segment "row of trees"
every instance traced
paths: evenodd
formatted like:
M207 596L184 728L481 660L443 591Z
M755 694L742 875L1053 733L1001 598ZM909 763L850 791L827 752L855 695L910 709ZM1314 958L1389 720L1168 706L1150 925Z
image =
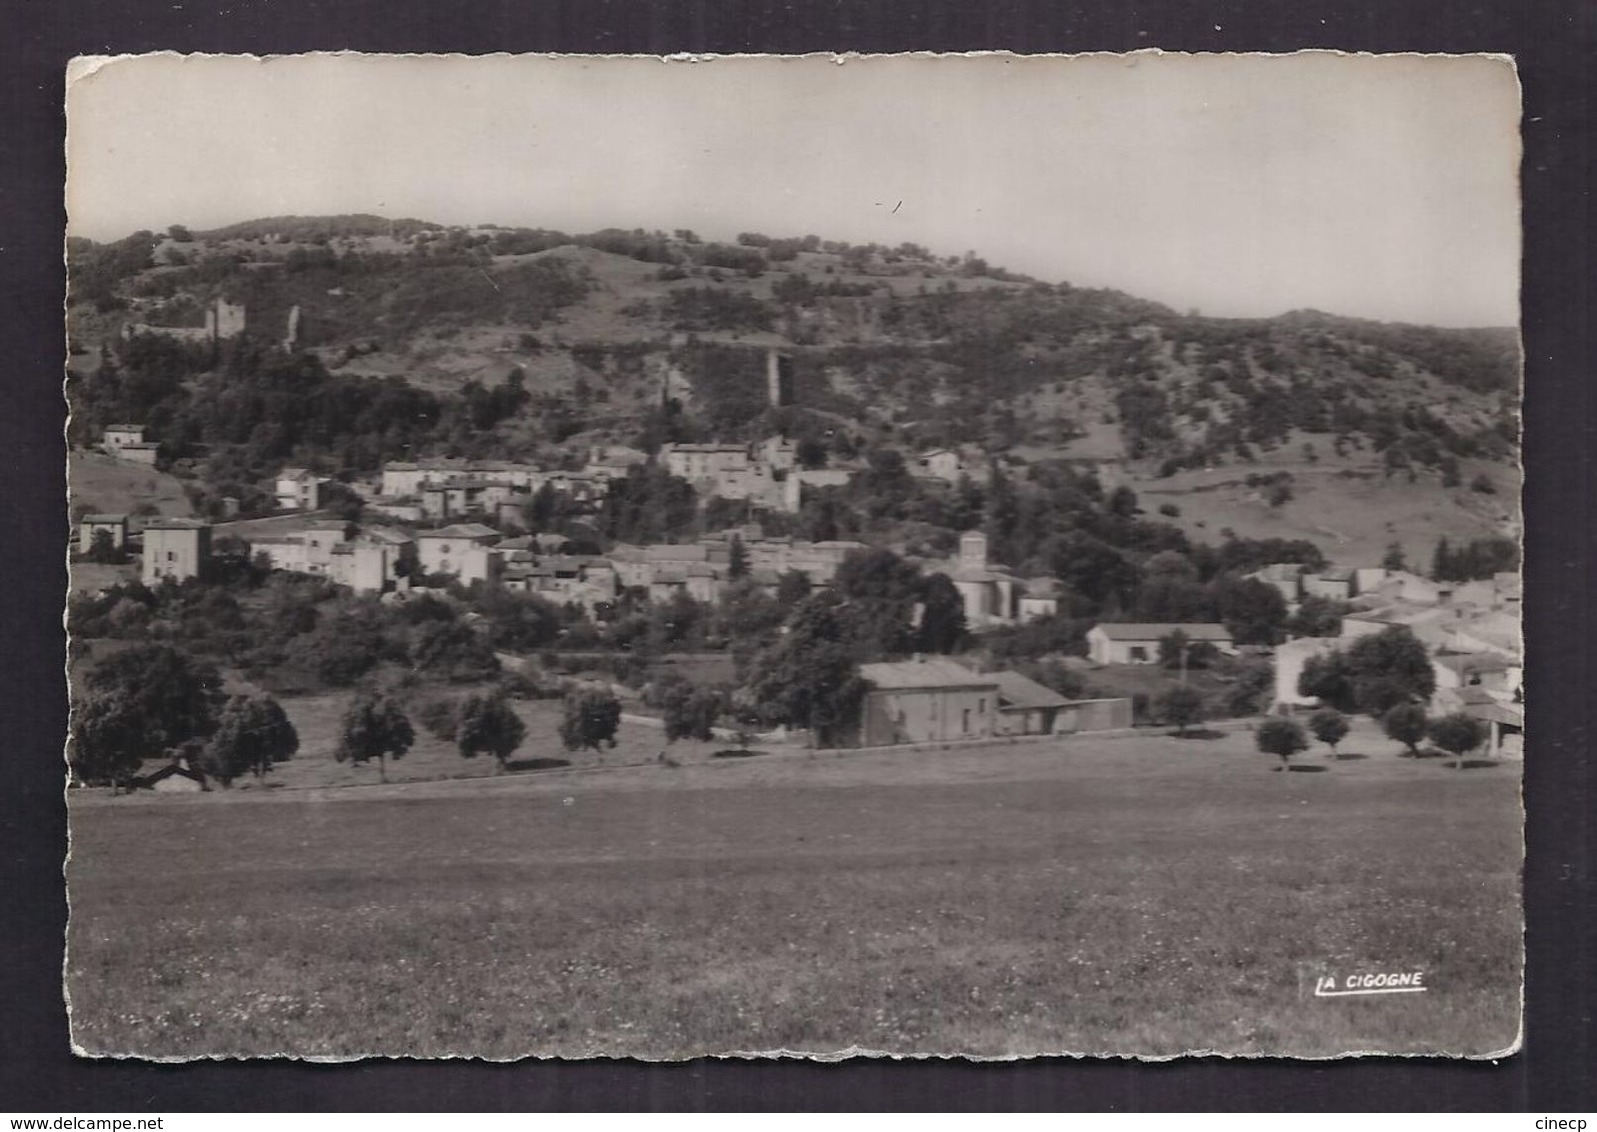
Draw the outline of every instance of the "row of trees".
M225 695L217 668L165 644L145 644L117 651L86 673L73 706L69 758L75 777L82 783L126 787L136 781L145 759L164 755L187 758L192 768L226 785L249 774L259 779L299 751L299 735L279 702L268 694ZM357 765L375 760L384 781L388 761L403 758L416 741L412 722L395 694L370 685L357 690L341 720L334 758ZM526 736L526 728L502 689L467 696L452 713L452 736L462 758L489 756L503 769ZM621 704L611 692L588 686L567 694L560 736L570 750L615 746ZM689 688L667 712L668 738L708 737L721 703Z
M187 757L195 768L226 784L249 773L259 778L298 751L299 737L280 704L269 695L227 695L216 667L163 644L144 644L117 651L88 672L73 706L69 760L77 779L87 783L127 786L138 774L144 757L165 752Z
M1402 704L1392 707L1382 718L1383 728L1388 737L1403 744L1411 757L1419 757L1419 743L1428 738L1439 748L1454 756L1456 766L1461 766L1465 754L1481 746L1488 738L1487 725L1461 711L1430 719L1421 705ZM1349 731L1348 717L1333 709L1322 709L1309 716L1307 728L1291 718L1276 718L1264 721L1255 735L1259 751L1277 756L1285 768L1293 756L1307 749L1309 735L1328 746L1334 755L1337 745Z

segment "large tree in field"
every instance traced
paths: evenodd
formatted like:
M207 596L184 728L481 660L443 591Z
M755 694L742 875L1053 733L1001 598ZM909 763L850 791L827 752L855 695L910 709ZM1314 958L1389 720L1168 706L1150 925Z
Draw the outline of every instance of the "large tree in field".
M288 760L298 750L299 742L296 730L279 703L270 695L252 696L231 696L222 710L217 728L204 750L203 769L225 785L246 774L252 774L258 779L271 770L274 764Z
M1272 718L1261 723L1256 733L1256 745L1261 752L1275 755L1281 759L1281 766L1275 769L1285 769L1293 755L1307 749L1309 742L1302 726L1294 720L1283 718Z
M1450 713L1429 722L1428 735L1436 745L1454 756L1456 768L1462 768L1464 754L1475 749L1485 742L1488 736L1487 726L1479 720L1463 713Z
M914 607L921 595L923 583L917 567L885 547L849 551L840 563L833 581L833 590L849 605L848 625L850 638L858 642L862 659L875 659L912 652L915 638L912 626Z
M866 686L858 673L859 659L851 643L850 609L838 594L823 590L802 603L789 620L778 640L753 658L745 685L746 695L768 718L800 728L810 728L817 744L832 741L856 723Z
M461 706L456 719L455 737L460 756L473 759L480 753L494 756L500 770L506 767L509 757L521 743L526 733L525 724L515 712L502 692L495 692L485 695L470 695Z
M1309 718L1309 728L1315 739L1329 747L1334 758L1336 755L1336 746L1349 732L1349 722L1343 714L1331 708L1323 708L1313 712Z
M1396 705L1428 701L1435 689L1435 673L1425 647L1406 626L1392 625L1375 634L1360 638L1344 651L1335 649L1307 661L1299 678L1299 692L1345 714L1363 713L1379 720Z
M1237 644L1275 645L1283 639L1288 613L1285 600L1278 589L1255 579L1224 576L1213 581L1211 591L1221 617Z
M1428 702L1435 690L1435 672L1425 645L1405 626L1392 625L1375 634L1358 638L1346 652L1354 675L1354 695L1359 710L1374 716L1381 715L1397 704Z
M662 697L661 704L665 735L668 743L685 738L707 741L712 738L714 726L723 706L722 696L713 689L695 687L685 681L669 685Z
M1382 718L1383 728L1388 737L1405 745L1413 758L1418 756L1418 745L1426 736L1429 724L1424 707L1416 704L1398 704L1389 709Z
M564 702L564 714L560 729L561 739L566 748L573 751L591 748L596 752L601 752L603 746L615 747L622 706L615 695L606 689L598 687L588 687L569 692Z
M389 695L373 689L364 689L357 692L343 718L340 741L335 751L335 757L339 762L350 761L358 766L374 758L379 762L379 778L386 783L386 762L388 758L401 759L410 749L416 739L411 723L400 705Z
M146 644L113 654L89 672L73 711L71 758L74 771L82 782L123 785L137 773L141 759L175 748L186 741L208 737L217 727L216 713L222 699L221 679L215 667L162 644Z
M927 653L947 654L956 651L966 639L967 627L963 599L957 588L944 573L932 573L924 579L921 590L922 615L916 634L916 650Z

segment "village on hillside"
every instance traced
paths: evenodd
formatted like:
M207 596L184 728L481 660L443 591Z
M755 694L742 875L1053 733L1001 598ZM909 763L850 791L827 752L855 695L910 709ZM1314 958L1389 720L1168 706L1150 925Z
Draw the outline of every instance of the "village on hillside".
M67 735L41 758L59 767L71 838L63 985L74 1053L100 1058L825 1059L1512 1056L1523 1040L1526 727L1519 305L1519 84L1507 56L1131 56L645 57L127 56L73 63L64 376Z
M1328 561L1311 544L1227 539L1232 567L1211 573L1206 594L1177 534L1143 532L1135 495L1122 486L1105 503L1137 540L1170 547L1137 560L1121 554L1048 573L993 558L993 535L1009 544L993 482L1016 472L1013 462L972 449L879 450L842 459L779 432L748 440L664 441L653 452L620 442L594 443L558 464L457 456L387 460L369 474L334 476L297 465L281 466L247 518L237 496L210 497L205 517L78 511L74 557L86 578L109 579L94 568L124 564L112 585L79 582L73 617L98 605L108 626L146 611L135 632L107 630L120 639L158 638L162 606L193 603L206 586L228 596L280 577L307 583L310 605L336 593L393 610L420 602L466 624L479 647L478 673L554 669L568 694L590 686L646 717L692 703L699 737L725 735L779 745L890 746L1056 736L1218 720L1300 716L1364 706L1349 688L1321 688L1305 678L1367 638L1400 640L1425 662L1381 707L1415 706L1433 718L1462 717L1480 726L1475 745L1492 757L1519 753L1523 722L1518 573L1496 545L1472 546L1456 562L1443 539L1430 578L1409 569L1397 543L1382 562ZM818 500L832 507L857 479L883 480L883 464L912 492L965 497L977 526L940 541L801 537L794 521ZM759 663L792 648L795 610L828 596L875 606L864 620L899 622L852 644L847 671L787 672L800 713L761 700ZM204 790L240 776L227 755L175 734L173 745L102 756L80 750L78 781ZM175 340L211 349L245 332L245 309L218 299L199 331L124 324L122 341ZM144 423L115 422L102 429L97 449L114 464L155 468L160 446ZM620 537L615 515L624 505L667 506L670 484L688 508L654 540ZM748 379L778 414L794 405L791 356L772 347ZM660 662L671 652L724 656L693 694L663 695L684 669ZM541 635L506 633L493 620L507 602L541 610L549 628ZM1102 496L1093 460L1062 465L1076 484ZM1093 603L1082 592L1110 580L1118 568L1143 575ZM1071 593L1070 568L1102 571ZM660 500L628 498L648 484L668 486ZM642 635L616 640L628 619L648 624ZM378 654L342 668L375 674ZM1200 675L1225 682L1194 694ZM669 735L686 724L655 720Z

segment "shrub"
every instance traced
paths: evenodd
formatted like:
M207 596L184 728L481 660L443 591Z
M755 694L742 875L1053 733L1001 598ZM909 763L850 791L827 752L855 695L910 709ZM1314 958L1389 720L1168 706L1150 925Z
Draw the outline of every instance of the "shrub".
M1188 727L1202 718L1204 703L1202 695L1197 689L1185 684L1175 684L1159 695L1158 704L1159 712L1165 722L1175 724L1179 735L1185 736Z
M1462 766L1463 755L1484 743L1488 737L1486 725L1473 717L1462 713L1452 713L1430 721L1427 730L1428 736L1437 746L1454 755L1455 765Z
M1329 708L1323 708L1314 712L1309 718L1309 728L1316 740L1327 745L1335 756L1337 744L1348 734L1349 723L1346 717L1336 710Z
M416 710L417 719L425 730L439 740L446 742L455 741L458 722L456 705L450 698L438 697L424 701Z
M1429 724L1424 708L1416 704L1404 703L1391 707L1382 718L1383 728L1388 737L1405 745L1411 756L1418 756L1418 743L1426 737Z
M1256 734L1256 745L1261 752L1275 755L1281 759L1281 767L1285 768L1293 755L1307 749L1308 741L1303 727L1294 720L1283 718L1273 718L1261 723Z

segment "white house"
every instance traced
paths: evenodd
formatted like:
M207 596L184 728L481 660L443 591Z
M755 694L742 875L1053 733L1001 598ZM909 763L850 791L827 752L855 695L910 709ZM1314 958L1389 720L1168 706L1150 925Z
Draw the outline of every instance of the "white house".
M418 533L416 537L418 563L424 573L456 576L464 585L476 580L486 580L498 570L499 552L490 550L500 537L497 531L479 523L463 523Z
M1179 630L1190 641L1212 643L1220 652L1231 653L1235 651L1231 633L1223 625L1208 623L1177 624L1173 623L1100 623L1086 633L1090 659L1097 664L1150 664L1159 662L1159 641Z
M318 477L304 468L288 467L279 472L275 484L275 506L280 510L314 511L321 507L321 486L330 481L325 477Z
M94 536L99 531L103 530L109 533L113 549L120 550L126 546L128 531L128 517L124 514L85 514L80 521L79 552L86 554L92 549Z
M1327 654L1342 644L1340 638L1301 637L1287 641L1276 647L1274 657L1274 691L1272 711L1282 711L1315 706L1318 702L1316 698L1304 696L1298 692L1298 684L1304 668L1310 659Z
M102 448L111 455L119 455L122 449L130 445L142 445L144 441L144 426L140 424L124 424L107 425L103 435Z

